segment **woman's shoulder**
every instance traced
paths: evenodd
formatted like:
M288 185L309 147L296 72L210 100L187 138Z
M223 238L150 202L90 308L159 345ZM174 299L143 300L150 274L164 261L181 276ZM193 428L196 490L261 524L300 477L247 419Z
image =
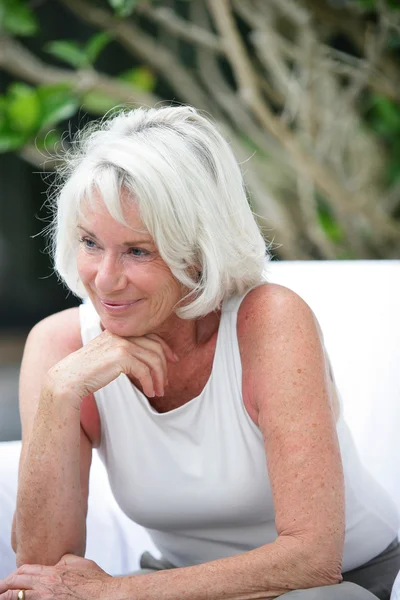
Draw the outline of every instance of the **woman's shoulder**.
M260 367L265 361L265 357L271 349L279 346L281 336L290 337L288 332L296 329L299 322L304 327L315 327L316 320L311 310L301 297L287 287L272 283L266 283L252 289L243 299L238 310L237 321L237 336L242 368L242 391L244 404L253 422L258 426L258 409L252 392L253 388L253 379L259 375Z
M27 340L27 344L46 350L46 347L50 347L58 354L68 355L82 347L79 313L79 307L74 307L50 315L37 323L33 328L30 333Z
M260 328L277 325L281 319L292 319L296 320L301 316L309 316L313 321L315 318L312 311L306 302L294 291L284 286L273 283L265 283L254 288L247 293L240 305L238 313L238 335L261 333Z

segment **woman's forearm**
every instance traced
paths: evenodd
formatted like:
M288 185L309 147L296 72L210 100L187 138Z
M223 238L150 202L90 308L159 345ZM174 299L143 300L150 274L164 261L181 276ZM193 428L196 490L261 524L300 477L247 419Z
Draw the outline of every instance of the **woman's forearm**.
M85 550L86 527L80 479L80 411L73 404L50 389L45 389L40 399L28 447L20 471L16 510L14 543L17 556L17 564L34 563L53 565L66 553L83 555Z
M307 544L293 538L286 540L279 538L275 542L239 555L194 566L167 570L148 575L124 577L114 583L120 586L119 591L115 596L118 600L127 600L131 598L138 600L203 600L208 597L214 600L240 599L245 600L272 598L295 589L303 589L339 583L341 579L341 559L328 558L316 547L312 548Z

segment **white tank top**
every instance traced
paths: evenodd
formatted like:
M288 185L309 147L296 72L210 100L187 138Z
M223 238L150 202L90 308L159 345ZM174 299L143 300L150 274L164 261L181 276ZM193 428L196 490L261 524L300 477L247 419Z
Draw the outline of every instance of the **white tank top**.
M201 394L184 405L165 413L156 412L141 391L123 374L95 394L101 425L101 443L98 451L107 470L112 491L120 507L129 518L145 527L164 558L179 567L197 564L245 552L273 541L277 536L274 518L274 509L262 434L247 413L242 396L242 370L236 330L237 312L243 297L233 297L223 303L212 372ZM398 516L394 505L383 490L369 475L360 463L348 428L340 416L337 429L344 468L346 497L346 532L343 571L350 570L366 562L384 550L395 539L399 526ZM92 305L88 303L80 306L82 340L84 345L101 333L100 320Z

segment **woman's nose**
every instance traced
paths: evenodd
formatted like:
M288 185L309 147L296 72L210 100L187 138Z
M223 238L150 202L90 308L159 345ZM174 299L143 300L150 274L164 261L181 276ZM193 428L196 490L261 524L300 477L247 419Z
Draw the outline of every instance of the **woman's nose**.
M104 255L98 267L95 279L95 284L98 291L104 294L109 294L122 290L126 287L127 281L123 266L118 258L110 256Z

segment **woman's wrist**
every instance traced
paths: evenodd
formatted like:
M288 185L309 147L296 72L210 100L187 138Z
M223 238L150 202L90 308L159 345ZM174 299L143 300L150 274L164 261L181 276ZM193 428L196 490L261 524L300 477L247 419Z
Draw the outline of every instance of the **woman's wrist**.
M42 385L41 400L41 404L61 406L68 408L70 407L79 411L84 394L75 386L70 382L66 385L57 377L50 370L46 376Z
M103 588L99 597L99 600L127 600L128 598L134 600L134 597L132 576L110 577L103 583Z

